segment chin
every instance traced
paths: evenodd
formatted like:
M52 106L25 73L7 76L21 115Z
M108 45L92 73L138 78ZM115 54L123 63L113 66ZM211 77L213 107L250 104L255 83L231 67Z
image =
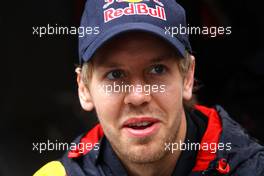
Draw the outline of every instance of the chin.
M160 142L156 142L152 141L146 144L140 144L134 145L136 144L131 145L127 145L127 146L126 150L123 150L122 155L130 161L132 162L141 164L146 163L151 163L159 160L165 156L166 155L166 151L164 150L164 146L160 140Z
M133 152L129 153L128 159L133 162L135 163L139 163L141 164L146 163L150 163L155 162L159 160L164 157L166 153L165 152L163 149L156 150L148 149L138 149L140 150L136 150Z

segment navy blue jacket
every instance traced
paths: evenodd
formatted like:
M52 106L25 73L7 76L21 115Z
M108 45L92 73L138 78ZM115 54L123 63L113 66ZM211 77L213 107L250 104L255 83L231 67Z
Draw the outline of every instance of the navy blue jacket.
M215 153L211 153L207 151L199 151L196 159L196 163L189 176L210 175L255 176L264 176L264 147L259 144L252 138L248 135L238 123L231 119L224 109L219 106L211 109L201 106L196 106L196 109L208 117L208 122L206 130L202 139L203 142L216 142L225 144L227 143L231 143L231 150L219 150ZM103 151L108 153L107 157L103 158L99 147L91 149L90 151L86 151L82 154L78 150L69 152L60 160L66 171L68 176L113 176L118 175L122 176L128 175L121 163L115 156L108 141L105 138L101 126L98 124L84 136L78 138L75 142L84 142L99 143L100 146L104 145L106 149ZM111 166L105 164L104 160L111 160Z

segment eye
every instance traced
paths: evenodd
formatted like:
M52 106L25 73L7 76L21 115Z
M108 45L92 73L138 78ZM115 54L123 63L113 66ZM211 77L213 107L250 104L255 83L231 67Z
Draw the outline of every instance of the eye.
M162 74L166 72L166 67L164 65L158 64L160 65L156 65L151 68L150 73L153 74Z
M120 70L115 70L111 71L108 73L106 77L110 80L120 79L120 78L124 77L124 73Z

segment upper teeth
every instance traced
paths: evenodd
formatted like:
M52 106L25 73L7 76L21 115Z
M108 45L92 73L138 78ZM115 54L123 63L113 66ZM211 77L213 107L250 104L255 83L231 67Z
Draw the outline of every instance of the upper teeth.
M146 126L150 124L150 122L139 122L141 123L137 123L129 124L129 127L137 126L138 127L142 126Z

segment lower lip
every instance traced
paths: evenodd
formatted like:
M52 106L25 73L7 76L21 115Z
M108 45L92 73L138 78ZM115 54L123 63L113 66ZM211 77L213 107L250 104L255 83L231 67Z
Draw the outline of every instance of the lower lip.
M158 131L160 127L160 123L154 123L154 124L149 127L148 127L144 129L136 129L125 127L124 129L129 136L132 137L141 138L150 136L154 134Z

